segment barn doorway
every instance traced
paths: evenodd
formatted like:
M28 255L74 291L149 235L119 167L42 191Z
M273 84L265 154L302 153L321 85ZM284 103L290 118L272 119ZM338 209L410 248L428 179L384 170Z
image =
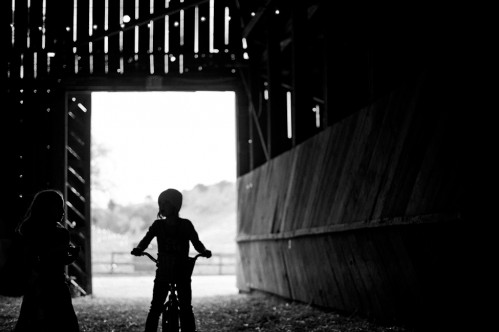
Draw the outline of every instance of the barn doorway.
M196 228L201 240L214 254L210 260L200 259L193 276L193 293L200 295L209 290L202 284L219 285L210 289L221 294L236 292L235 280L236 192L235 93L230 91L192 92L93 92L91 96L92 103L91 128L91 177L92 255L93 295L98 296L147 296L151 296L155 267L146 257L132 257L129 252L140 240L156 217L157 211L157 198L160 192L168 188L176 188L184 194L184 201L180 216L190 219ZM155 239L148 250L154 255L157 253Z

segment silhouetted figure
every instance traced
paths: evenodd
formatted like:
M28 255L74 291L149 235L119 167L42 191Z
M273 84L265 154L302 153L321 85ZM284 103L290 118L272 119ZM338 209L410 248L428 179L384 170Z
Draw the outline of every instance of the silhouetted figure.
M64 217L64 201L61 193L55 190L46 190L36 193L23 219L17 228L27 247L32 265L29 279L23 299L17 323L14 332L26 331L33 332L49 331L74 332L79 331L79 324L74 310L65 272L65 267L76 259L79 249L71 245L69 231L60 224Z
M190 220L178 217L182 202L182 194L174 189L167 189L160 194L158 198L159 211L157 217L144 237L132 251L132 255L140 255L149 245L152 239L156 236L158 245L158 260L151 304L145 327L145 332L156 332L163 305L168 294L168 284L172 282L176 283L180 310L180 323L182 332L192 332L196 331L195 321L191 303L192 298L191 281L191 274L188 268L189 240L198 252L210 257L212 252L207 250L200 240L196 231Z

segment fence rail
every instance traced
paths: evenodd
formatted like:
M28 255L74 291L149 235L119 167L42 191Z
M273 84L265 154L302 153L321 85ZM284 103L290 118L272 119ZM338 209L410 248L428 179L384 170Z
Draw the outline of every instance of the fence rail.
M92 269L94 274L152 274L156 269L156 264L144 257L131 256L130 252L114 251L104 255L100 255L99 259L92 260ZM236 255L233 253L224 253L222 254L213 254L210 259L199 258L197 261L192 275L226 275L235 274L236 262Z

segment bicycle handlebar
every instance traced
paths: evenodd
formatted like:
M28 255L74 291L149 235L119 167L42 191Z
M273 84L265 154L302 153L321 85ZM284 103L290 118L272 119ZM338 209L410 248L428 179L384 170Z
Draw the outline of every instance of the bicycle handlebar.
M157 263L157 259L152 256L152 255L147 252L143 252L139 255L142 256L146 256L150 258L154 263Z
M157 263L157 259L153 257L150 253L144 251L144 252L141 253L140 256L146 256L150 259L155 263ZM196 260L199 257L206 257L205 255L201 254L197 254L196 256L192 257L189 258Z

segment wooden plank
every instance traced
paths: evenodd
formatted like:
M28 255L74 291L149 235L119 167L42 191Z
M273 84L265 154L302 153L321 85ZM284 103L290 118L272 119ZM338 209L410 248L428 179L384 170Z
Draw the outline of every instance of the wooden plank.
M305 168L301 171L305 174L308 174L308 181L305 181L306 187L302 189L310 194L306 196L307 206L305 210L305 214L303 215L302 228L312 228L316 222L315 220L317 209L317 203L323 194L321 189L323 186L323 178L321 175L324 173L323 168L323 164L325 156L324 150L326 142L322 140L313 140L314 144L311 148L312 153L306 157L310 161L308 166L304 164Z
M107 57L108 73L112 75L120 74L122 56L120 48L120 34L115 34L108 37L108 50ZM115 31L121 29L121 25L120 6L121 0L109 0L108 19L108 31Z
M188 9L184 11L184 40L182 48L182 52L184 59L184 66L183 71L184 73L193 72L197 72L197 64L198 62L194 55L195 43L195 7Z
M152 52L154 56L154 74L159 75L165 74L165 35L166 31L165 26L165 18L163 17L158 19L154 20L153 24L154 30ZM159 12L165 10L165 0L154 0L154 14Z
M229 20L228 25L229 29L228 34L229 40L228 49L233 52L240 49L242 42L240 33L241 29L240 22L238 18L238 10L235 1L229 1L225 4L229 7ZM235 53L233 61L235 60Z
M352 181L355 176L358 169L359 159L358 157L366 143L366 138L365 131L369 132L371 129L371 123L367 117L361 115L358 119L352 138L351 137L352 142L345 156L343 169L341 174L339 175L338 188L334 197L334 205L332 210L332 214L328 217L340 223L349 222L353 221L348 219L348 211L346 211L346 204L347 200L351 194L352 186Z
M407 245L404 240L405 236L405 233L415 232L417 227L429 227L429 229L433 228L433 230L441 229L443 225L437 224L432 225L414 225L410 228L402 229L397 229L395 228L387 232L387 240L390 242L394 252L393 256L399 267L399 279L403 286L402 295L404 299L404 312L399 316L404 317L413 316L418 310L418 306L425 306L421 301L420 295L422 292L415 268L408 253ZM419 248L426 246L426 243L420 243ZM433 253L436 254L443 251L439 249ZM443 243L447 241L439 241Z
M278 31L278 27L274 20L269 20L267 27L267 51L268 101L267 105L268 109L269 123L267 136L268 142L269 156L274 157L289 149L291 143L287 136L286 96L281 84L281 72L280 51Z
M353 125L357 120L357 116L353 116L346 121L344 126L333 128L333 132L328 142L326 150L327 156L324 167L325 173L323 176L323 183L328 185L322 191L322 195L323 199L318 202L322 205L319 205L329 207L325 210L326 220L323 218L318 219L335 224L342 223L342 220L330 218L335 211L337 204L338 195L341 195L341 189L342 173L347 172L345 160L348 158L349 151L354 141L353 136L355 133L355 126Z
M0 5L0 46L2 49L7 50L6 54L4 56L3 61L0 61L0 76L2 80L8 77L9 73L12 69L14 59L18 56L14 54L12 42L11 43L12 35L12 12L11 3L2 2Z
M340 176L345 166L344 160L353 141L352 136L354 132L354 126L351 124L355 122L356 117L347 120L344 125L332 127L324 133L319 134L317 138L326 140L326 144L324 148L324 158L322 162L322 172L317 176L323 180L318 190L320 193L315 202L317 209L311 218L313 226L324 225L329 223L336 224L342 223L341 221L332 219L330 217L335 207L335 202L339 187Z
M138 65L135 60L135 29L133 28L131 29L126 29L123 33L123 46L124 68L124 73L134 72L134 70ZM135 0L124 0L123 5L123 15L131 20L135 19ZM127 23L125 23L125 27L131 26Z
M15 1L14 23L15 33L14 40L15 46L21 53L25 53L27 49L28 34L29 22L29 13L28 9L27 2L19 1Z
M302 239L295 241L301 244L302 254L301 266L303 270L307 270L306 277L306 284L303 285L306 296L302 299L305 302L315 306L326 306L328 302L324 295L328 290L329 279L328 281L329 274L323 274L326 271L325 266L324 251L323 253L324 247L319 245L320 241L309 241Z
M395 232L376 232L378 254L383 258L387 277L391 287L391 300L396 317L404 317L407 313L408 299L413 300L415 299L407 295L407 281L403 278L399 259L397 255L397 250L395 249L391 240L391 236L396 236ZM420 249L424 250L424 246L420 246Z
M343 254L338 248L343 245L344 240L338 237L327 237L328 246L327 247L331 266L339 287L342 291L343 304L348 312L358 312L361 306L361 302L357 293L354 283Z
M180 70L179 61L180 55L182 54L182 50L180 44L180 14L181 13L177 12L169 15L169 52L170 56L169 60L169 72L173 74L178 74ZM170 0L170 6L176 6L180 5L180 0Z
M314 192L310 190L312 187L311 174L314 174L315 169L318 165L314 163L312 165L309 161L314 160L315 144L306 149L302 146L298 147L297 152L296 161L293 167L296 167L294 181L295 187L289 189L293 191L293 195L294 201L289 203L292 205L290 207L294 209L293 215L292 229L306 229L311 222L307 215L308 209L312 208L309 203L314 194ZM315 139L310 143L316 143ZM302 206L305 208L300 208Z
M89 15L90 7L89 0L78 0L77 21L77 41L84 40L89 38L89 26L90 22L89 19ZM79 75L88 75L91 73L90 70L89 43L81 43L77 48L77 55L80 57L78 61L78 71Z
M411 193L423 160L424 155L429 143L429 139L434 129L436 121L432 121L435 115L430 112L429 108L417 107L416 115L412 118L408 134L403 142L394 172L394 179L386 198L385 214L397 215L405 213Z
M369 215L372 210L372 206L377 197L377 188L376 184L380 181L381 175L384 169L377 169L372 166L375 149L378 142L379 136L383 134L385 128L382 125L387 116L384 110L385 102L381 105L377 105L366 110L365 117L367 121L365 130L363 129L364 135L360 144L357 157L353 158L356 162L350 166L351 172L350 186L347 193L345 193L345 199L341 204L345 206L344 219L354 221L365 219Z
M389 297L387 297L385 293L386 284L380 275L380 264L375 255L372 240L369 230L352 233L350 245L355 248L356 264L360 275L363 279L366 287L365 291L370 298L371 306L369 310L368 316L384 319L392 316L390 313L391 305Z
M465 125L459 114L456 113L454 108L446 107L439 103L427 106L434 109L432 118L436 123L431 139L422 161L407 207L406 214L412 214L418 211L428 211L438 209L445 211L450 211L455 209L455 202L461 201L465 190L461 184L461 179L466 178L462 151L465 138L460 134L464 129Z
M357 242L362 244L363 250L362 259L369 272L368 272L374 288L371 292L374 292L379 306L376 313L380 319L389 319L395 316L396 312L396 304L393 300L395 296L391 282L391 278L397 278L391 274L385 267L385 260L390 259L389 257L384 257L379 254L378 244L379 238L376 231L368 230L360 232L356 233L356 238Z
M294 298L294 292L291 286L290 281L290 274L288 266L290 263L287 259L286 253L289 249L288 250L288 245L286 241L278 241L277 254L275 258L277 263L279 267L279 273L278 277L280 278L280 294L288 298Z
M341 241L337 241L335 248L338 252L338 254L343 260L342 264L343 264L345 269L350 276L353 288L355 292L350 294L357 297L358 305L357 309L363 313L370 313L370 309L372 306L370 298L370 294L367 293L363 277L359 272L357 264L357 253L350 245L350 243L354 234L350 233L346 233L341 239Z
M308 296L306 287L307 283L307 277L305 273L303 273L303 252L301 244L297 241L292 241L287 243L288 249L284 254L287 268L289 284L292 291L293 299L300 299L306 303Z
M246 260L248 256L244 254L245 252L244 247L248 245L248 244L237 245L236 254L236 286L240 292L249 292L250 290L248 283L249 283L247 279L248 275L245 271L245 266L247 266Z
M249 151L249 145L248 140L250 139L249 132L249 113L247 110L247 104L248 104L245 92L241 89L236 89L236 133L237 155L237 174L238 178L245 174L250 170Z
M271 207L268 201L270 194L264 183L268 180L269 176L269 169L267 168L262 172L260 172L258 177L255 180L254 186L255 190L254 191L256 195L256 206L262 206L262 209L256 209L253 215L254 225L254 232L261 234L267 234L270 230L270 224L265 222L266 220L270 220L268 213Z
M226 49L225 44L225 8L227 4L227 0L214 0L213 35L213 46L217 53L224 54Z
M335 308L339 309L344 307L341 290L334 272L334 268L330 264L328 250L328 242L325 236L316 239L316 241L307 241L312 247L311 254L312 256L309 261L314 261L316 272L315 270L314 282L317 286L315 291L317 302L314 304L324 307Z
M199 57L202 59L209 57L209 40L210 36L209 25L209 2L198 5L199 19Z
M43 58L42 41L42 3L29 3L29 6L26 10L26 38L26 50L23 55L23 64L24 78L38 78L38 62L39 58ZM18 5L22 4L18 0Z
M352 307L351 300L344 287L344 280L338 265L336 254L332 254L334 237L330 237L324 237L322 240L322 248L325 255L324 262L324 276L329 276L324 279L326 279L330 288L330 290L327 295L327 299L330 307L343 311L347 310Z
M138 42L138 52L136 56L138 67L139 72L144 73L150 74L151 70L151 58L149 53L150 49L150 33L151 29L150 25L150 21L146 22L148 23L138 26L138 39L134 42ZM138 1L138 20L144 20L150 16L150 1Z
M48 69L50 77L61 77L66 70L70 73L74 73L73 58L70 45L72 38L73 8L73 3L69 1L60 2L55 0L46 0L46 16L45 20L46 34L46 44L48 52L52 52L53 56L46 59L51 64ZM68 63L70 63L72 67L67 67Z
M43 2L40 1L30 2L29 17L29 36L30 42L29 40L31 50L38 53L43 51L42 46L42 37L43 31L42 27L43 23Z
M15 5L14 18L13 23L10 17L8 22L12 22L14 30L13 42L11 37L10 41L13 43L12 49L13 51L10 59L10 68L9 68L11 77L16 78L20 78L23 74L23 57L25 56L27 45L27 24L28 14L27 3L23 2L16 1ZM12 27L8 30L12 31Z
M282 277L286 274L286 272L283 267L280 251L280 243L276 242L266 248L266 254L268 258L269 265L266 265L268 273L270 273L272 277L272 281L268 288L275 294L287 294L284 292L287 287L284 283L286 279ZM270 266L270 269L267 268Z
M273 205L271 213L271 234L279 234L284 232L285 218L285 214L284 214L288 191L287 190L290 178L291 168L286 167L290 154L276 160L270 164L272 168L271 172L272 178L270 179L273 183L275 181L276 185L271 187L274 189L271 192L273 196L272 203Z
M104 39L100 39L92 42L91 45L92 50L91 55L91 61L93 64L93 73L100 75L105 74L106 70L106 62L104 44ZM105 1L98 2L94 1L92 9L92 24L93 28L92 32L92 36L99 35L103 35L105 32L104 28L105 18Z
M413 117L417 112L416 105L412 104L417 97L417 90L402 90L397 94L393 96L393 103L394 107L390 123L392 130L385 132L390 135L381 138L388 142L388 148L382 160L387 160L387 165L384 173L382 176L382 186L379 191L377 200L372 213L373 218L377 218L392 214L397 212L389 209L394 208L393 203L393 197L389 197L397 185L406 186L398 181L404 181L398 176L403 176L400 172L398 166L401 155L405 148L404 144L407 138L411 133L410 129ZM404 108L405 112L397 111ZM380 145L381 149L384 146ZM405 209L406 205L402 208Z

